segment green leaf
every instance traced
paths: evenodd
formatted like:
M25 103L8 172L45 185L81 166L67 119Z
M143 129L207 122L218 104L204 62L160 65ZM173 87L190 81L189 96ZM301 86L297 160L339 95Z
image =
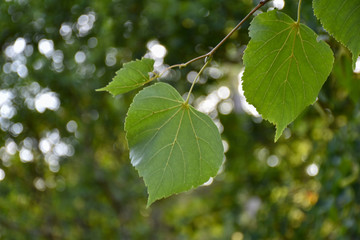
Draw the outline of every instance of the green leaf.
M120 70L116 72L116 76L114 77L112 82L110 82L106 87L96 90L99 91L107 91L114 95L122 94L130 91L140 87L153 80L153 78L150 78L149 73L153 71L154 59L143 58L140 60L132 61L124 64Z
M143 178L149 192L148 206L152 204L156 200L197 187L216 175L223 161L223 147L220 135L216 126L208 116L196 110L191 106L186 103L175 89L169 85L164 83L158 83L144 89L136 95L127 115L125 126L130 153L131 163L138 170L139 174Z
M319 19L326 30L337 40L342 43L352 52L353 62L352 68L355 69L355 65L358 57L360 53L360 0L314 0L313 3L314 13Z
M275 11L260 14L253 19L250 28L250 34L251 40L248 45L243 58L245 67L245 71L243 77L243 87L245 96L248 102L254 105L263 118L275 124L277 129L275 139L276 142L288 124L292 122L306 107L314 102L324 82L325 82L331 71L334 59L333 54L329 46L324 41L317 41L317 36L311 29L304 25L295 22L287 15L283 13Z

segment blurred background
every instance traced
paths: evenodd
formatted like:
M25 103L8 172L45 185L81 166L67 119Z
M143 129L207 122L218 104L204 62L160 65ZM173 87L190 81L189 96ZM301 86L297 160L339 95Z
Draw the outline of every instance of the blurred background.
M212 63L196 86L191 99L194 106L212 117L221 132L226 153L226 161L218 176L197 189L161 200L146 209L147 194L144 183L130 163L123 125L127 110L137 90L114 98L108 93L94 91L109 82L123 63L146 56L155 59L156 70L160 71L169 65L181 63L207 52L221 40L258 2L250 0L102 0L62 0L1 0L0 5L0 212L0 239L302 239L360 239L360 94L360 60L356 70L352 72L350 53L326 33L313 15L310 1L303 1L302 20L332 46L336 59L333 72L319 94L317 103L309 107L289 127L278 142L274 143L275 127L260 118L255 109L246 103L241 87L241 78L243 70L242 55L248 41L249 20L215 55ZM184 69L171 71L161 79L177 88L181 94L185 94L203 63L199 61ZM274 0L260 10L265 11L277 7L295 19L298 0Z

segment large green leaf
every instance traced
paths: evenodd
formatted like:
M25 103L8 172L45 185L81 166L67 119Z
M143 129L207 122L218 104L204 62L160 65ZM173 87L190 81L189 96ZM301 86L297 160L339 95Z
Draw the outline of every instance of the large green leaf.
M353 69L355 69L355 64L358 57L360 53L360 0L313 0L313 6L315 14L320 20L325 29L337 40L344 44L352 52L353 62Z
M132 61L124 64L120 70L116 72L116 76L114 77L112 82L110 82L106 87L96 90L99 91L107 91L114 95L125 93L142 86L154 79L149 77L149 73L153 71L154 59L143 58L140 60Z
M254 105L263 118L275 124L277 128L275 139L276 142L288 124L292 122L306 107L314 102L324 82L325 82L331 71L334 59L333 54L329 46L324 41L317 41L317 36L311 29L304 25L293 21L289 16L283 13L275 11L260 14L253 19L250 28L250 34L251 40L248 45L244 55L244 59L245 71L243 77L243 87L245 96L248 102Z
M143 177L149 192L148 205L161 198L185 191L202 184L217 174L223 160L223 148L221 138L218 129L211 119L206 115L196 110L191 106L186 103L175 89L169 85L164 83L158 83L144 89L135 96L134 100L129 109L125 125L130 152L131 163L138 170L139 175Z

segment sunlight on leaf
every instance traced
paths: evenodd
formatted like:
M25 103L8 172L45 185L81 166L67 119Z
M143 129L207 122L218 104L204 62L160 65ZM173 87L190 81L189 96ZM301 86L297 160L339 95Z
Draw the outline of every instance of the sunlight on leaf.
M277 129L275 139L276 142L288 124L290 124L306 107L314 102L322 86L331 72L333 61L333 54L329 46L324 41L317 41L317 36L311 29L304 25L297 23L285 14L275 11L259 14L252 22L250 28L250 35L251 39L245 51L244 58L245 71L243 77L243 86L245 97L250 104L254 105L263 118L275 124Z
M355 65L358 57L360 53L360 1L358 0L313 0L313 6L315 14L319 19L326 30L337 40L342 43L352 52L353 62L352 68L355 69Z
M154 60L146 58L142 58L144 59L129 62L124 64L122 68L118 71L117 71L116 75L113 79L113 81L109 83L106 87L96 90L98 91L107 91L114 95L125 93L140 87L153 80L153 78L150 78L149 73L153 71Z

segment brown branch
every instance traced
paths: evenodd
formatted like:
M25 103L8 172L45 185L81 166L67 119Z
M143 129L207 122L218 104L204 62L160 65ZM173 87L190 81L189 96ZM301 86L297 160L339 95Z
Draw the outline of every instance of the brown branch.
M196 61L204 58L208 58L212 57L215 52L224 44L224 42L230 38L236 30L238 30L244 22L250 18L256 11L270 1L271 0L261 0L258 5L251 10L237 25L237 26L232 29L210 52L209 53L202 55L190 60L185 63L180 64L176 64L171 66L166 69L160 74L158 75L160 76L167 71L173 68L179 67L180 68L186 67L188 65Z

